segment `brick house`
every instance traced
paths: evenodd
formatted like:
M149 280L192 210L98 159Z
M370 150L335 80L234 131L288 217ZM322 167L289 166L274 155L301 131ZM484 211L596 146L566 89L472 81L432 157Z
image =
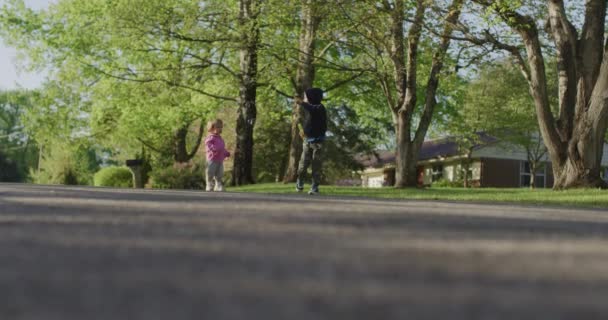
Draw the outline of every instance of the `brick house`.
M512 145L485 134L479 134L479 143L472 148L471 161L469 168L469 181L472 186L481 187L503 187L507 188L528 187L530 183L530 168L525 149ZM462 180L463 170L463 162L467 157L460 152L456 141L451 137L425 141L422 146L417 165L419 186L428 186L441 179L452 181ZM395 151L377 151L370 155L360 155L357 160L364 168L361 172L362 186L369 187L394 186L395 178ZM545 165L536 172L535 186L541 188L549 188L553 186L553 175L549 159L545 156L541 162ZM603 174L604 179L608 179L608 145L605 145L602 158Z

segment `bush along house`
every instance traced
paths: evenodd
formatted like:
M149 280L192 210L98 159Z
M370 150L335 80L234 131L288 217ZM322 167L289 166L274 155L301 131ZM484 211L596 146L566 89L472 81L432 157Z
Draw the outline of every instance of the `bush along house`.
M425 141L422 146L417 165L419 186L443 185L460 186L464 184L464 171L468 173L467 185L475 187L489 187L506 188L529 187L532 180L536 188L550 188L554 185L551 164L545 152L540 156L536 153L537 160L529 161L534 159L524 147L505 142L484 133L478 133L476 141L467 151L463 151L455 137L449 137ZM358 156L357 160L364 168L361 173L362 187L381 187L394 185L395 179L395 151L377 151L372 154ZM608 179L608 145L604 145L602 162L604 179ZM534 180L531 175L535 166Z

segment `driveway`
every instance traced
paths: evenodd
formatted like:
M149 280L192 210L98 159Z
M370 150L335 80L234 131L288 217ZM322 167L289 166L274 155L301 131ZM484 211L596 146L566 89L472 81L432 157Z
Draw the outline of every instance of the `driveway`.
M464 319L608 319L608 211L547 207L472 204L426 201L398 201L299 195L276 195L65 187L0 184L0 319L146 319Z

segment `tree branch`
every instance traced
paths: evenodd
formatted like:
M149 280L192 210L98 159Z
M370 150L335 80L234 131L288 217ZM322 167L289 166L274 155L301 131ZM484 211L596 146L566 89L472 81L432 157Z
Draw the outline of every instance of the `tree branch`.
M158 153L163 154L164 152L157 148L153 146L149 143L138 137L135 139L137 140L150 149Z
M204 122L201 118L201 122L199 126L199 131L195 145L191 153L188 154L188 158L191 159L192 159L198 150L200 146L204 132L205 126Z
M548 0L549 22L549 30L551 33L557 49L557 62L559 82L559 111L560 109L559 123L562 139L570 140L572 135L574 126L575 108L577 96L577 86L579 70L579 64L577 61L577 37L575 29L566 16L563 0Z
M335 83L331 86L326 88L324 92L328 92L338 88L343 85L348 83L362 76L366 71L364 70L348 78L342 80Z
M134 78L126 76L112 74L101 69L96 66L81 61L81 63L108 77L124 81L142 83L161 82L173 87L177 87L187 89L201 94L207 96L217 99L228 101L237 101L237 99L232 97L228 97L210 93L200 89L178 83L174 81L164 79L156 78L146 78L142 79ZM132 75L137 76L137 74L133 72L130 72Z
M453 0L453 1L449 8L445 21L444 29L439 48L434 55L430 74L428 79L425 97L425 106L415 134L414 141L417 146L421 146L431 121L436 103L436 94L439 84L439 74L441 70L450 44L450 37L460 16L464 0Z
M417 88L418 84L417 80L418 50L419 42L426 9L425 1L421 0L418 0L414 22L411 27L408 33L408 49L406 69L406 75L405 84L403 82L405 95L400 102L404 103L404 105L398 107L400 108L404 107L405 115L405 122L409 124L413 116L417 100Z
M280 95L287 98L293 98L293 95L288 94L278 88L274 85L266 83L258 83L258 87L262 87L267 86L273 90Z

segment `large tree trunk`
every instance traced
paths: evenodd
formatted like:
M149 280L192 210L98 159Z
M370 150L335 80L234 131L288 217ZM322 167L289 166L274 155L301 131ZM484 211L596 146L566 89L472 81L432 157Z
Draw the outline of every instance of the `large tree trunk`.
M236 125L236 139L234 155L234 162L231 183L232 186L248 184L254 183L252 170L253 156L253 131L257 114L256 105L257 83L257 54L259 38L259 27L257 19L260 11L258 0L239 0L240 9L238 21L241 33L240 62L238 111Z
M560 189L586 187L596 187L607 188L606 184L601 178L601 163L608 116L608 48L603 45L604 40L603 35L606 13L606 1L600 0L587 0L586 20L580 41L576 39L576 34L564 33L559 27L558 21L567 24L566 16L563 12L563 5L556 0L552 0L549 4L551 16L551 25L555 41L558 47L558 57L569 65L573 65L574 76L561 71L564 67L560 66L560 108L569 110L574 114L571 121L573 129L566 140L562 132L566 147L561 156L562 161L553 166L555 180L554 189ZM574 89L568 90L564 83L572 84ZM549 119L539 119L544 122ZM558 158L552 154L552 158Z
M174 147L173 154L175 163L179 163L188 162L190 159L188 155L186 144L187 144L187 139L188 127L184 128L181 128L176 131L174 137Z
M292 121L290 133L291 137L291 142L289 146L288 165L287 163L286 171L283 177L283 182L286 183L295 182L297 175L297 171L302 151L302 147L303 141L299 133L299 129L298 125L302 116L301 113L300 107L294 103L294 107L292 115Z
M530 90L535 102L541 133L551 159L555 181L553 189L562 189L584 187L606 187L606 183L600 179L601 160L608 116L608 49L604 44L604 29L606 13L606 0L587 0L585 22L579 39L575 27L569 22L562 0L548 0L549 29L557 50L559 86L559 115L557 119L552 115L547 92L547 83L542 52L536 25L532 18L508 10L498 13L521 35L526 49L528 65L522 65L523 72L530 84Z
M395 177L400 181L396 181L395 183L397 187L416 187L418 183L417 170L417 160L418 150L416 150L416 146L411 142L406 142L398 145L397 147L396 168L399 168L399 174Z
M314 4L315 0L302 0L302 4L301 27L299 43L299 53L297 70L297 74L295 80L295 95L299 98L303 98L305 90L313 86L315 74L314 60L316 31L319 25L320 19L315 9ZM295 101L292 115L291 136L291 141L287 169L283 179L284 183L295 182L297 175L297 171L302 149L303 140L300 136L300 130L298 126L301 122L303 118L302 110Z
M581 115L576 124L572 139L569 141L566 160L557 167L554 165L553 169L555 178L554 189L561 189L577 187L607 188L606 182L601 179L601 163L604 145L604 139L608 122L608 50L606 50L600 73L596 83L589 104L589 108Z
M578 117L572 138L568 145L567 160L556 170L554 165L554 173L556 180L555 188L560 189L575 187L598 187L607 188L606 182L601 179L601 163L604 145L604 139L608 122L608 47L604 53L603 62L601 66L599 74L590 98L588 109Z
M404 44L404 2L401 0L396 2L391 14L391 28L390 33L392 38L390 47L391 59L393 66L395 83L397 95L396 105L391 107L396 124L395 130L396 136L395 187L417 186L417 173L416 168L418 153L411 137L411 123L413 114L417 101L417 58L419 41L426 7L423 0L418 0L417 4L415 20L409 31L407 40L408 48L407 63Z
M417 186L417 164L418 152L417 147L410 137L410 122L406 120L403 112L397 115L398 122L396 130L397 134L396 167L396 177L395 185L396 187Z

